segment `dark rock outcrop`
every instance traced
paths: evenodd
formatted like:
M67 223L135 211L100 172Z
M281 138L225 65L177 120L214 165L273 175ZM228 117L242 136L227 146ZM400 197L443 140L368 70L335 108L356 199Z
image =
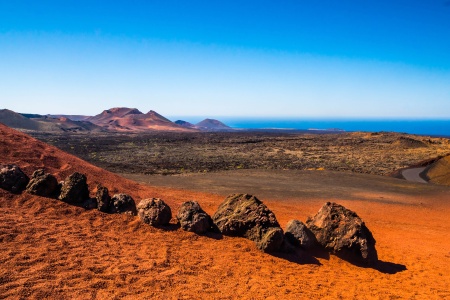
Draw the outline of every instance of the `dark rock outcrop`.
M9 164L0 165L0 188L4 189L13 193L19 193L23 191L26 187L29 181L29 177L16 165Z
M45 169L40 169L35 171L32 175L31 179L26 188L26 191L31 194L46 197L52 197L57 196L58 188L58 182L55 176L48 173L45 173Z
M353 262L362 263L366 265L374 265L378 260L377 252L374 246L376 242L371 233L362 220L355 212L347 209L341 205L334 203L327 202L319 211L315 216L308 218L306 224L315 236L319 244L329 251L330 251L342 258Z
M290 220L287 224L285 231L285 236L288 241L295 246L299 246L305 249L310 249L314 247L317 243L314 235L306 226L303 222L296 220Z
M121 213L133 215L136 215L136 207L134 199L130 196L126 194L120 193L122 194L115 194L111 199L110 212L113 213Z
M108 189L100 184L97 187L96 198L97 204L97 208L99 211L106 212L110 212L111 208L111 197L110 197Z
M258 199L252 195L244 194L232 194L225 199L220 205L217 211L212 218L214 223L222 234L232 236L236 236L245 237L255 242L258 248L265 252L273 252L279 250L283 241L283 232L274 214Z
M84 201L89 200L89 192L87 183L87 179L85 175L77 172L75 172L66 178L62 185L60 194L59 199L67 203L77 205L82 205Z
M203 234L211 228L212 224L212 220L210 216L204 211L196 201L189 201L182 203L176 217L182 229L187 231L194 232L198 234Z
M143 222L153 226L157 226L166 225L171 221L172 215L170 207L161 199L157 198L151 198L145 199L140 201L140 202L137 206L138 214L140 218Z

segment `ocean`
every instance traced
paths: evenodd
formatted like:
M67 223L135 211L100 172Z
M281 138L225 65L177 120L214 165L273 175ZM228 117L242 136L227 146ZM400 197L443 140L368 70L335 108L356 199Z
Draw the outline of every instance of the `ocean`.
M233 128L238 129L284 129L288 130L329 129L338 129L346 131L354 131L377 132L383 131L435 136L439 136L450 137L450 119L446 120L380 120L370 119L366 120L362 119L312 119L288 118L284 119L280 118L249 118L227 117L212 117ZM177 117L195 124L205 118L193 117Z
M357 131L376 132L385 131L406 133L422 135L441 136L450 136L450 120L342 120L320 119L264 119L230 118L224 117L219 120L233 128L240 129L292 129L296 130L315 129L338 129L346 131Z

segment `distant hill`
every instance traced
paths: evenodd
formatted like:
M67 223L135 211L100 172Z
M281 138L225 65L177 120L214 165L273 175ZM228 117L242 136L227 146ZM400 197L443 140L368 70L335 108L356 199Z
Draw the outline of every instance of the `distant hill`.
M179 120L175 121L175 123L186 128L196 129L202 131L231 131L235 130L220 121L213 119L206 119L196 124L193 124L189 122L183 120Z
M159 130L164 131L194 131L196 130L181 126L173 122L152 110L145 114L135 108L115 107L104 111L98 115L89 118L86 120L109 130L118 131L138 132Z
M189 122L182 120L178 120L174 122L174 123L187 128L195 128L195 125Z
M20 114L7 109L2 109L0 112L0 122L12 128L26 130L53 132L73 132L96 131L101 131L102 128L94 124L84 121L75 121L65 118L51 118L51 117L34 114Z
M49 115L51 114L45 116L49 117L54 118L60 119L58 118L65 118L69 119L73 121L85 121L92 116L78 115Z
M196 124L195 123L195 127L203 131L230 131L234 130L232 128L217 120L213 119L206 119L202 121Z

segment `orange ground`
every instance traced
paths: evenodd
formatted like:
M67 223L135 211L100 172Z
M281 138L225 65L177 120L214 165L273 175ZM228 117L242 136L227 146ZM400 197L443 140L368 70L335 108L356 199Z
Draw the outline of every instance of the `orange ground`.
M166 230L156 229L144 224L136 217L106 214L96 211L87 211L55 200L23 194L16 196L0 189L0 298L23 299L212 299L337 299L342 298L369 299L437 299L450 298L450 241L447 236L450 229L450 190L438 189L434 194L412 196L399 194L361 195L363 199L388 196L399 201L395 204L348 200L341 198L335 200L358 213L365 221L376 239L380 263L378 269L357 267L334 256L314 258L303 255L288 255L274 256L259 252L251 241L239 238L220 237L216 235L200 236L171 227ZM91 190L99 181L115 192L127 192L137 200L147 197L162 197L175 210L183 200L196 199L208 213L212 213L225 196L144 186L102 170L20 133L0 125L0 155L2 163L16 163L30 175L35 168L44 166L60 179L76 170L87 174ZM315 213L327 199L300 196L294 199L262 199L275 213L282 226L290 219L297 218L304 221L308 215Z

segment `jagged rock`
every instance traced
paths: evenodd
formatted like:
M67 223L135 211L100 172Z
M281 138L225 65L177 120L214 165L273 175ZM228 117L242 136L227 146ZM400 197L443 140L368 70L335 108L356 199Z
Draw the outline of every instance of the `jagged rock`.
M55 176L48 173L45 173L45 169L37 169L32 175L31 179L26 188L26 191L31 194L46 197L52 197L57 195L58 187L58 182Z
M122 194L115 194L111 199L110 213L123 213L132 215L136 215L136 207L134 199L130 196L126 194L120 193Z
M225 199L212 218L214 223L222 234L232 236L236 236L245 237L255 242L258 248L265 252L273 252L279 250L283 240L283 232L278 223L274 214L258 199L252 195L244 194L232 194Z
M97 208L99 211L106 212L110 212L111 208L111 197L110 197L108 189L100 184L97 187L96 198L97 204Z
M89 192L87 183L87 179L85 175L77 172L75 172L66 178L62 185L60 194L59 199L65 202L70 204L81 205L85 200L89 199Z
M296 246L299 246L305 249L311 249L316 245L316 241L314 235L306 226L303 222L296 220L292 220L287 223L285 231L285 236L290 243Z
M4 189L13 193L19 193L23 191L27 185L29 181L29 177L16 165L9 164L0 165L0 188Z
M318 243L326 249L347 260L363 263L367 265L374 265L378 260L377 252L374 246L376 242L371 233L362 220L355 212L347 209L341 205L334 203L327 202L319 211L315 216L308 218L306 224L315 236Z
M140 218L143 222L153 226L157 226L166 225L171 221L172 215L170 207L161 199L157 198L151 198L145 199L140 201L140 202L137 206L138 214Z
M177 214L177 218L180 224L182 229L187 231L194 232L198 234L204 233L210 229L212 225L212 221L210 216L204 211L196 201L189 201L182 203Z

